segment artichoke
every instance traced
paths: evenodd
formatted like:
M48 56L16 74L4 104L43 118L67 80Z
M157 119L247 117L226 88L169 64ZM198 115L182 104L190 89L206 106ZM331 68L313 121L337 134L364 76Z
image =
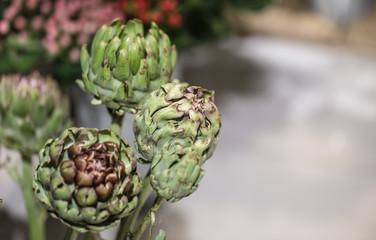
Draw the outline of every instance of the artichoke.
M134 122L135 144L136 149L149 161L158 153L161 153L162 149L166 143L173 145L179 144L185 147L190 147L197 153L202 156L202 161L208 159L213 153L217 144L219 132L221 126L220 115L214 103L214 91L209 91L203 88L195 86L189 86L183 83L172 82L164 85L153 92L140 103L140 109L135 118Z
M69 118L70 112L68 98L61 93L55 81L49 77L43 78L39 73L35 72L28 76L14 75L2 75L0 85L0 142L7 147L18 150L23 154L30 154L37 153L48 139L55 137L70 124Z
M58 139L49 139L40 152L40 164L37 166L33 184L34 191L38 199L51 215L59 219L65 224L80 232L91 230L99 231L114 226L120 218L127 216L132 213L136 206L141 185L141 179L140 174L136 172L137 161L133 149L112 130L106 129L71 128L64 131Z
M136 108L140 101L152 91L169 82L171 74L176 62L177 54L176 47L171 45L169 37L153 22L148 32L144 37L144 30L142 22L136 19L128 21L126 25L122 25L121 20L115 19L109 26L105 25L97 32L91 46L91 57L85 46L82 47L81 54L82 80L76 80L77 84L86 92L94 96L92 104L103 104L112 109L120 116L125 112L136 113Z
M202 162L202 156L189 147L185 148L179 144L175 145L165 144L161 152L156 154L153 158L151 166L150 177L150 181L152 188L156 191L158 195L163 197L170 202L176 202L183 198L188 196L197 189L199 181L203 178L204 172L201 168Z

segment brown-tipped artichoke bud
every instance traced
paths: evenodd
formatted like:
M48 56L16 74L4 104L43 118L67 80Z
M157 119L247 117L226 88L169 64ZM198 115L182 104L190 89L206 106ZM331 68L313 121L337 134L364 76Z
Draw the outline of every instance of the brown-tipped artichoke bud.
M152 91L157 89L163 84L168 83L176 62L177 54L176 47L172 45L169 38L155 23L151 23L151 27L144 36L144 27L141 21L136 19L128 21L126 25L122 25L121 20L115 19L109 26L105 25L97 31L91 46L91 56L85 46L82 47L81 55L82 79L76 81L80 88L94 97L92 104L104 104L109 108L115 110L120 116L126 111L132 113L136 112L136 108L140 101Z
M2 75L0 85L0 143L9 148L18 150L24 154L30 154L37 153L48 139L57 137L65 128L69 127L70 123L69 117L70 115L69 102L68 98L61 93L56 82L52 78L48 77L45 78L36 72L28 76L14 75Z
M89 230L100 231L115 225L119 219L131 214L137 205L141 182L140 174L136 172L137 161L134 152L131 147L114 132L108 129L71 128L64 131L58 139L49 139L40 153L40 164L37 166L33 184L34 191L38 199L51 215L59 219L65 224L80 232L84 232Z
M175 202L190 195L198 188L198 184L204 175L204 170L201 169L202 160L202 156L192 149L188 147L185 148L179 144L173 145L166 143L161 152L156 154L153 158L151 166L150 177L150 182L152 187L158 195L163 197L170 202Z
M140 103L140 109L136 116L134 121L135 145L137 149L143 156L147 160L151 161L154 155L161 152L163 146L167 143L172 147L177 144L191 148L197 153L202 156L202 161L208 159L213 153L217 144L219 132L221 126L220 115L214 103L214 92L195 86L187 86L186 84L173 82L164 85L153 92Z

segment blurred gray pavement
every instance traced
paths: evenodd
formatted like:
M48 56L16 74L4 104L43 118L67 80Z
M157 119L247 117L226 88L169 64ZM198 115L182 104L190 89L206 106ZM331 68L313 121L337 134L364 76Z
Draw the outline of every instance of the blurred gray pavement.
M183 69L178 69L179 77L188 82L216 90L216 101L222 116L223 125L218 146L214 156L205 164L206 174L198 190L190 197L178 203L166 206L166 212L179 213L184 220L186 237L173 239L204 240L250 239L257 240L370 240L376 239L376 86L376 59L370 55L357 53L342 48L264 37L232 38L212 46L195 49L181 58Z

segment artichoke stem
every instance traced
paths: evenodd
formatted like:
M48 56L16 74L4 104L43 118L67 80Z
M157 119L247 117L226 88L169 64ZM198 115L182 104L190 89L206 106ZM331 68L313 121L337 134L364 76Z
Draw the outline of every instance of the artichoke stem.
M46 212L44 208L38 203L34 195L32 187L32 169L31 156L26 155L22 155L22 160L23 176L18 176L18 182L21 188L23 194L26 207L27 211L29 228L29 234L30 240L44 240L45 238L44 225L46 217Z
M124 117L125 114L121 115L118 115L115 110L109 109L108 110L109 114L110 112L111 118L111 129L115 132L120 136L121 132L122 125Z
M65 240L76 240L79 234L78 232L69 227L67 227L66 233L64 239Z
M158 195L153 204L153 205L143 220L141 224L137 230L133 235L133 239L135 240L139 240L144 232L148 225L151 220L151 216L157 212L159 208L162 204L165 199L163 197L159 196Z
M153 191L150 182L150 170L145 177L142 184L142 187L140 192L138 204L134 212L134 213L129 216L122 219L121 220L120 226L118 231L116 240L126 240L127 234L127 233L131 232L134 226L135 222L136 221L141 210L149 196L152 192Z
M88 231L85 235L85 240L104 240L101 237L99 232L92 231Z

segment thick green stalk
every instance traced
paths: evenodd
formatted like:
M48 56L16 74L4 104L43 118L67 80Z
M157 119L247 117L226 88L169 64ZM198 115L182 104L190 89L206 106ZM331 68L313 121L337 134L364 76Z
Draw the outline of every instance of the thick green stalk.
M78 232L69 227L67 227L66 233L64 239L65 240L76 240L79 234Z
M111 117L111 129L117 133L120 137L124 115L118 116L114 110L108 108L108 111ZM118 239L125 239L126 235L127 231L128 233L128 228L124 228L123 226L124 222L124 217L121 221L120 227L118 231L117 238Z
M157 196L153 205L143 220L141 224L137 230L133 235L133 239L131 240L139 240L144 232L148 225L151 220L151 216L157 212L159 208L162 204L164 200L164 198L159 196Z
M23 176L18 178L19 180L18 182L21 188L23 195L27 211L28 219L29 230L30 240L45 240L45 230L44 225L46 217L46 212L44 208L38 203L35 197L32 187L32 179L33 181L32 173L32 169L31 156L24 155L22 160Z
M148 172L148 173L144 179L143 182L139 197L138 204L134 212L129 216L122 219L121 220L120 226L118 231L116 240L125 240L127 236L127 233L131 232L134 226L135 222L136 221L141 210L149 196L152 192L152 188L150 184L150 172Z
M85 235L85 240L104 240L101 237L99 232L93 231L88 231Z
M124 114L120 116L118 114L117 115L115 111L108 109L109 112L111 116L111 129L117 133L120 137L122 125L125 114Z

